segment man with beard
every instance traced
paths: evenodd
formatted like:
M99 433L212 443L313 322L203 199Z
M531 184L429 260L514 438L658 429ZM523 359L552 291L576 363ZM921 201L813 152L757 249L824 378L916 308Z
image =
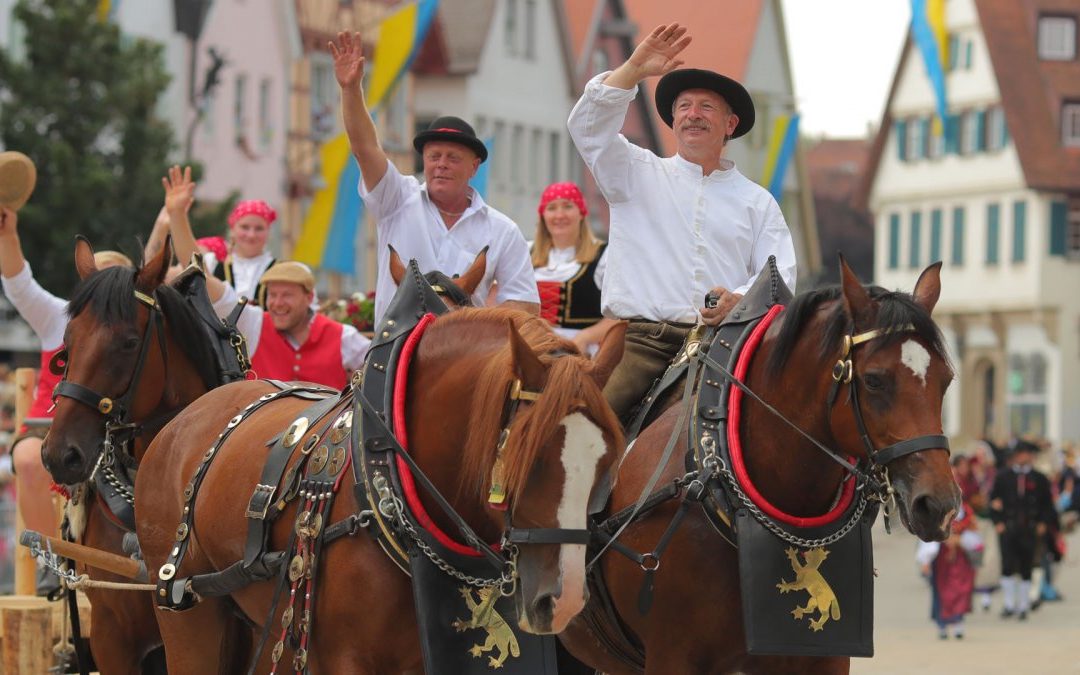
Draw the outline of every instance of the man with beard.
M748 290L773 254L785 283L794 291L797 267L791 236L779 207L768 191L744 177L724 154L728 141L748 133L755 120L754 104L745 88L733 79L708 70L680 69L679 55L690 41L686 28L675 24L658 26L615 71L598 74L587 85L568 122L570 134L610 206L608 265L602 284L603 316L629 320L624 357L609 380L604 392L615 410L623 419L677 354L694 324L717 325ZM665 159L632 144L619 133L640 81L652 76L662 76L654 92L658 115L676 132L677 155ZM700 307L709 291L718 299L715 307Z

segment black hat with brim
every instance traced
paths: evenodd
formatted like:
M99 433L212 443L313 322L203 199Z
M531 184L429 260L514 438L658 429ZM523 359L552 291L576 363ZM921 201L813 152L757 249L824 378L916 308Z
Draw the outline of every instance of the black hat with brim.
M458 117L450 116L444 116L437 119L425 130L417 134L414 139L413 144L416 151L422 154L424 145L432 141L440 141L457 143L465 146L475 152L482 162L486 160L488 156L487 148L481 140L476 137L474 129L466 122Z
M755 109L752 99L746 89L736 80L712 71L697 69L679 69L671 72L662 77L656 86L655 95L655 104L660 117L669 127L673 127L673 104L680 93L690 89L703 89L712 91L723 97L739 120L731 138L738 138L751 130L755 121Z

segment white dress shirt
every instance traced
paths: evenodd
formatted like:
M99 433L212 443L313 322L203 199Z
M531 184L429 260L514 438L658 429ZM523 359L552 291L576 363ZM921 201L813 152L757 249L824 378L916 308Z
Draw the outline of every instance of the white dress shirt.
M42 351L51 351L61 347L68 321L67 310L68 303L45 290L33 277L29 263L25 263L22 270L13 277L1 277L2 288L9 301L40 339Z
M341 352L342 364L346 372L361 369L371 341L352 325L344 324L341 340ZM246 340L249 358L253 358L257 350L261 335L262 326L266 313L258 305L246 304L237 321L237 327ZM216 313L221 318L226 318L235 307L239 297L235 289L224 283L225 292L213 305ZM285 339L297 350L301 345L286 334Z
M610 206L609 254L602 290L602 311L608 317L696 323L707 292L718 285L740 294L749 289L771 254L776 256L779 272L790 289L795 291L796 263L790 232L775 200L768 191L744 177L730 160L722 160L722 167L705 177L701 167L677 155L665 159L632 144L619 133L636 89L626 90L602 84L609 72L594 76L569 116L569 133Z
M539 301L527 245L517 225L509 218L484 202L474 190L471 202L454 226L447 228L436 207L429 198L426 188L415 177L403 175L388 161L388 171L373 190L368 191L361 178L358 188L367 208L371 210L377 223L378 239L378 271L375 302L374 324L378 325L396 290L389 268L389 245L394 247L404 262L416 259L422 272L440 271L449 276L465 273L484 246L489 246L486 271L472 298L475 305L484 306L492 282L498 281L497 303L510 300L535 303Z

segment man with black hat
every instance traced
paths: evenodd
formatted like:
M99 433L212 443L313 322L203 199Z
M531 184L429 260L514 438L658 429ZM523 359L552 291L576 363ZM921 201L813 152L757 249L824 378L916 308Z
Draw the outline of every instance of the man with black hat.
M997 473L990 496L991 518L999 535L1002 571L1001 584L1003 595L1003 619L1017 613L1020 620L1026 619L1029 608L1032 572L1039 540L1056 521L1056 513L1051 496L1049 479L1031 466L1039 447L1022 439L1015 439L1011 446L1010 467Z
M745 178L723 154L728 141L748 133L754 122L754 105L746 89L733 79L708 70L680 69L680 54L690 41L686 28L675 24L658 26L616 70L595 76L587 85L568 122L570 134L610 206L608 265L602 284L602 310L605 316L630 320L623 359L609 380L604 392L616 412L624 418L679 351L686 336L697 322L717 325L750 286L773 254L785 283L794 291L797 265L790 233L777 203L765 189ZM655 100L659 116L676 132L677 155L665 158L632 144L619 133L640 81L652 76L663 76L656 87ZM714 308L700 306L709 290L720 300Z
M497 301L502 305L539 314L539 298L527 245L516 223L484 202L468 183L489 153L470 125L455 116L440 117L414 139L414 147L423 157L425 181L423 185L412 176L403 176L390 162L380 144L360 86L364 65L359 34L339 33L337 42L330 45L335 64L335 74L341 89L344 124L352 152L359 164L362 176L358 189L368 209L374 214L378 229L378 277L376 291L375 319L378 324L396 289L390 274L388 246L392 246L406 260L415 258L423 271L438 270L452 276L466 271L483 248L487 246L488 271L474 293L474 303L482 306L493 283L497 283Z

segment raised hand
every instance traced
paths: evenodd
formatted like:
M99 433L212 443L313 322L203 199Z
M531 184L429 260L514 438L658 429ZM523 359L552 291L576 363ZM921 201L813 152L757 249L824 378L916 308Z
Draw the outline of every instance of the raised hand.
M686 35L687 29L676 23L668 25L660 25L636 47L627 62L634 67L641 78L663 75L683 65L684 61L676 58L691 41L691 36Z
M0 237L12 236L17 234L17 214L15 210L5 206L0 206Z
M187 213L194 200L194 190L196 185L191 178L191 166L185 167L182 171L179 166L175 165L168 169L168 176L161 179L165 192L165 202L164 206L167 213Z
M337 42L328 42L334 61L334 70L339 86L343 89L357 85L363 78L365 61L363 55L360 33L339 32Z

